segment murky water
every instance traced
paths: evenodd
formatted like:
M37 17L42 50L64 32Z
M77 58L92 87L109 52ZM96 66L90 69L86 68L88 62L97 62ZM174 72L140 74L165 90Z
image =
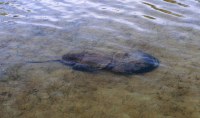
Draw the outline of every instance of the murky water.
M200 0L1 0L0 3L0 94L0 114L1 118L72 118L176 118L200 118L200 21L200 11ZM70 68L59 63L25 63L28 61L43 61L47 60L60 59L61 56L74 49L85 50L83 49L95 50L99 50L107 52L114 52L124 50L141 50L150 54L158 58L161 63L159 68L152 72L140 75L124 76L102 71L94 74L75 71Z

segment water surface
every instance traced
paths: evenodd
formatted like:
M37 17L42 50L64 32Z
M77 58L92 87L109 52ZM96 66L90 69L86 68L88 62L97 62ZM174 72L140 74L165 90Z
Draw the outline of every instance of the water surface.
M3 118L59 118L63 117L70 118L176 118L199 118L200 114L200 46L200 11L200 0L2 0L0 3L0 101L0 116ZM65 54L75 49L78 50L100 50L109 53L115 52L140 50L150 54L158 58L161 63L159 68L152 72L140 75L124 76L102 71L96 74L87 73L76 71L59 63L52 63L28 64L27 61L41 61L59 59Z

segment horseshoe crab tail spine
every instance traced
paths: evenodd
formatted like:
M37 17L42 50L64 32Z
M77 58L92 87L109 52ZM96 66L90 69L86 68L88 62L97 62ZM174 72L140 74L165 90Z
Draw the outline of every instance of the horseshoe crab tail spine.
M59 59L57 60L52 60L40 61L26 61L26 63L44 63L55 62L59 62L63 61Z

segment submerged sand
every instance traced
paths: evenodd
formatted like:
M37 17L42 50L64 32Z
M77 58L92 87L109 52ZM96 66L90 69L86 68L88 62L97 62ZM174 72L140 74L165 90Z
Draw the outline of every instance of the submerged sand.
M44 118L48 117L53 118L65 117L70 118L143 118L152 118L157 117L164 118L168 117L171 118L175 117L182 118L199 118L200 114L200 73L195 67L199 59L195 58L189 61L185 60L179 55L175 55L162 51L154 54L161 60L161 65L159 68L152 72L141 75L124 76L106 72L101 72L97 74L86 73L78 71L75 71L63 65L57 63L35 64L18 64L9 69L8 74L0 83L0 105L1 103L0 113L3 118L19 117L22 118ZM193 49L193 53L199 49ZM149 48L153 51L155 49Z
M0 15L1 24L0 31L0 95L0 117L3 118L200 118L200 36L199 11L198 13L199 3L195 0L174 1L168 0L149 0L145 2L140 0L130 1L106 1L91 0L83 1L69 0L71 1L61 0L56 5L54 0L42 0L38 1L32 0L27 1L21 0L17 0L10 3L0 3L1 10L7 14ZM144 74L124 76L102 71L98 73L87 73L74 70L60 63L26 63L26 61L38 61L58 59L64 54L68 53L72 49L78 48L88 48L92 50L99 49L108 52L115 52L123 50L141 50L156 57L160 60L160 66L154 71Z

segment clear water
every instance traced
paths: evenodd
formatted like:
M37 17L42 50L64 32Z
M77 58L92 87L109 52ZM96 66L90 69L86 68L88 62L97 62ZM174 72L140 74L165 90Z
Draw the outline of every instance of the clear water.
M200 0L1 0L0 3L0 98L0 118L96 118L196 118L200 118L200 32L200 11ZM75 49L82 50L87 49L94 50L101 50L107 52L113 52L124 50L141 50L150 54L156 57L160 60L161 64L159 68L152 72L141 75L124 76L102 71L96 74L87 73L76 71L59 63L50 63L30 64L24 63L27 61L41 61L58 59L64 54Z

